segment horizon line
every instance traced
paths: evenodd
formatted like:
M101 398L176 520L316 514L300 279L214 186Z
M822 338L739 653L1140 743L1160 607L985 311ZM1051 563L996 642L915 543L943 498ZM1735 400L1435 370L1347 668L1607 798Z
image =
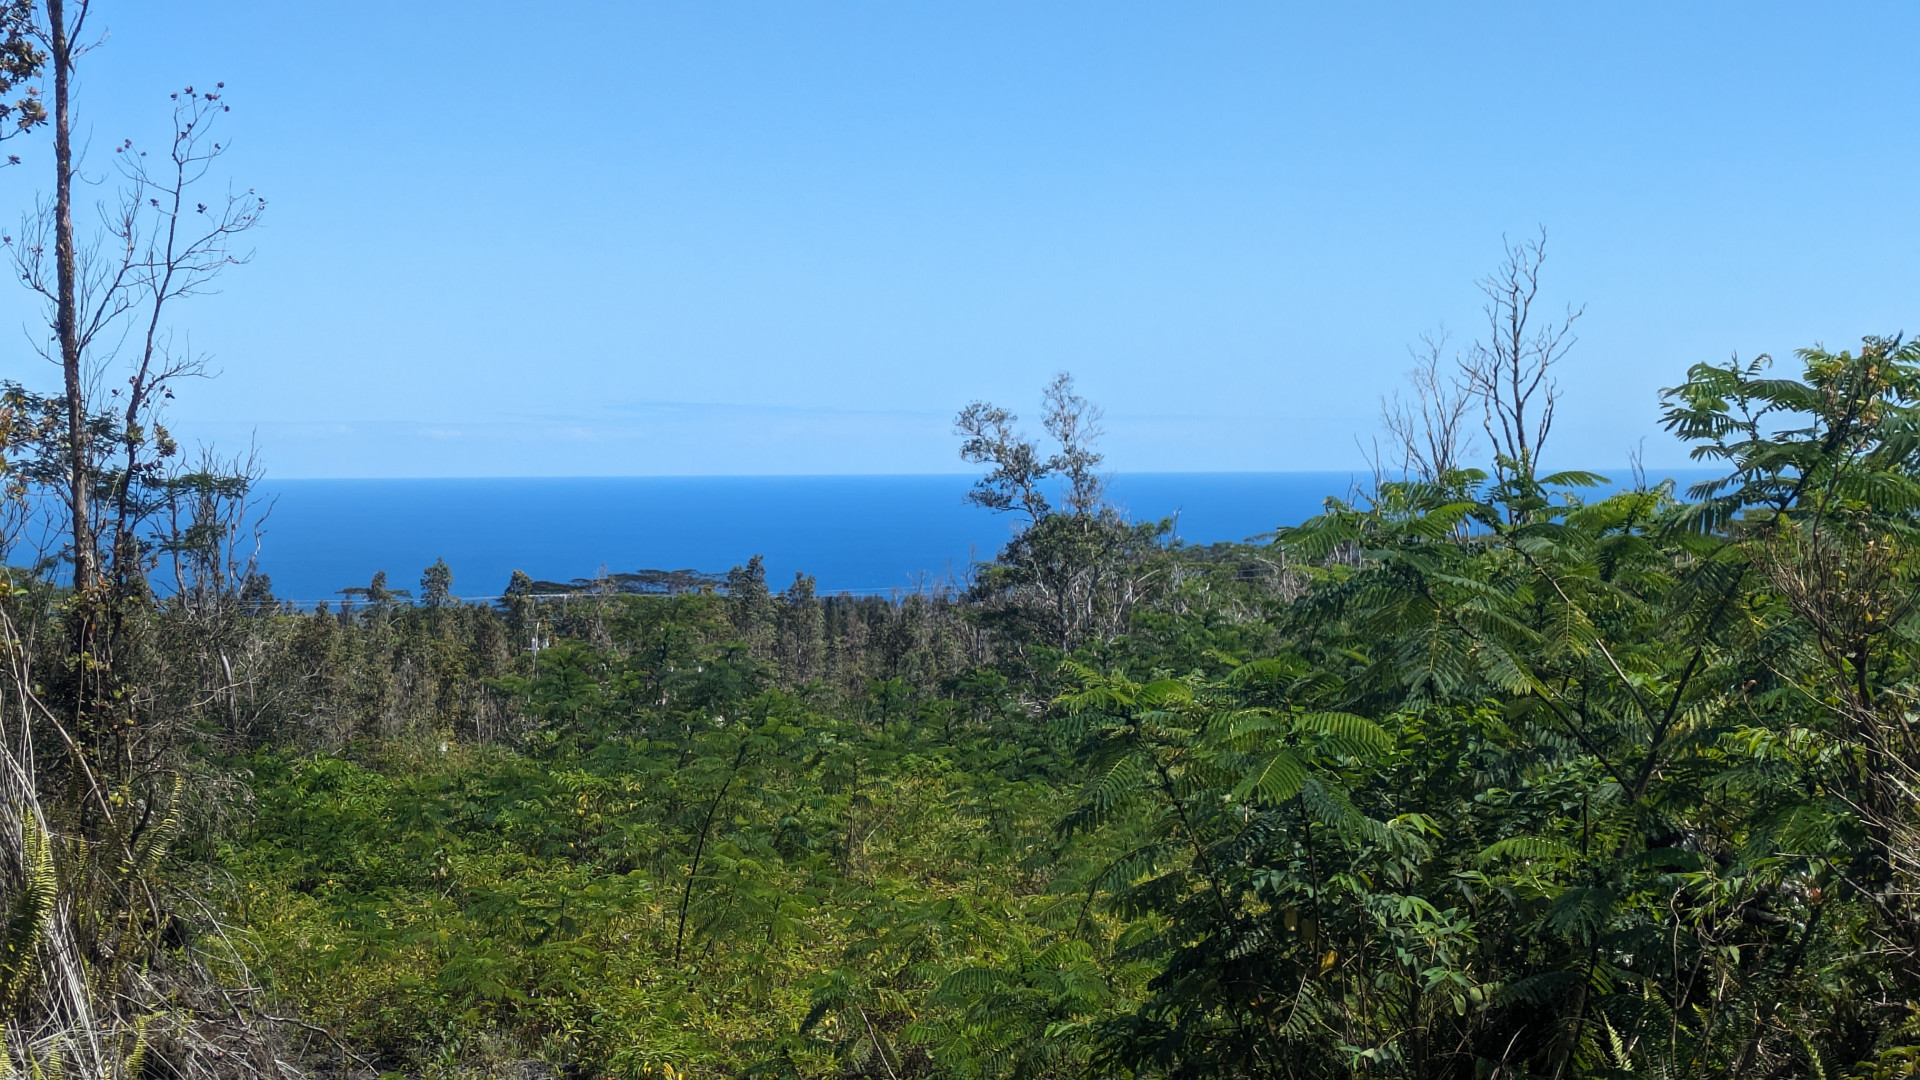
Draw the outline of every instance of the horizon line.
M938 472L710 473L559 473L464 475L351 476L261 476L259 482L391 482L540 480L771 480L846 479L922 479L978 477L978 471L944 471ZM1375 471L1370 467L1309 469L1285 469L1111 470L1104 475L1110 479L1150 476L1371 476ZM1693 464L1681 466L1641 466L1648 475L1723 471L1709 466ZM1554 471L1616 472L1632 475L1632 465L1614 467L1572 466Z

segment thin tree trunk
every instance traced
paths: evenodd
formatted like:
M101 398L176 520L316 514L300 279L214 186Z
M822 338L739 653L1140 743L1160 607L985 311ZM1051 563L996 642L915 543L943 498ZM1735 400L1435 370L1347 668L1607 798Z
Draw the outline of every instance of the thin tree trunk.
M77 591L92 586L94 574L94 550L88 501L89 475L86 418L77 314L76 251L72 206L73 163L71 141L70 86L73 56L66 25L64 0L47 0L50 54L53 67L56 183L55 225L57 286L56 325L66 397L68 428L69 511L72 518L71 535L73 550L74 585Z

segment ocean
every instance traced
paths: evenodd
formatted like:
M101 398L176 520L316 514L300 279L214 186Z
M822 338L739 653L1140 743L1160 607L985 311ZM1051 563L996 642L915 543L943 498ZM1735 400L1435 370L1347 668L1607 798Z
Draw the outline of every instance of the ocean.
M423 568L443 558L454 572L454 594L474 598L498 596L516 568L537 579L565 582L606 572L685 569L721 573L757 554L764 557L770 586L778 591L800 571L814 576L822 592L882 593L963 578L971 562L988 560L1006 541L1015 522L964 502L973 478L963 475L878 475L874 476L269 480L259 488L271 501L259 559L278 597L303 604L337 599L342 588L366 585L375 571L387 571L389 587L415 589ZM1318 514L1326 495L1349 493L1357 473L1236 473L1122 474L1111 481L1112 499L1137 521L1177 516L1177 535L1192 543L1245 540Z
M455 594L472 599L498 596L516 568L539 580L566 582L607 572L689 569L719 574L757 554L764 558L770 587L783 589L798 572L812 574L822 592L886 593L964 579L970 564L990 559L1007 540L1015 520L968 505L963 498L973 479L965 475L871 475L853 476L269 480L260 489L272 500L259 559L278 597L305 605L338 598L343 587L365 586L376 571L387 571L389 588L416 589L423 568L442 558L452 567ZM1177 535L1190 544L1247 540L1316 515L1329 495L1347 496L1364 477L1349 472L1239 472L1235 473L1128 473L1112 478L1113 500L1137 521L1177 517Z

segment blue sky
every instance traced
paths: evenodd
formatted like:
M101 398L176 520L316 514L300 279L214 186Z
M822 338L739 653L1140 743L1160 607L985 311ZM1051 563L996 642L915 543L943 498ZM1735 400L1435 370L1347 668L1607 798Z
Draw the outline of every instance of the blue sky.
M1548 299L1588 304L1551 456L1566 465L1615 466L1642 437L1656 466L1681 460L1657 430L1657 393L1693 363L1920 327L1920 85L1910 75L1920 10L1909 5L562 3L95 2L111 37L89 58L80 98L98 164L119 137L152 134L176 85L227 81L235 180L272 200L256 259L178 320L223 375L182 390L177 428L230 445L255 431L275 476L349 476L924 472L958 470L949 418L973 396L1029 410L1049 373L1068 368L1107 410L1109 464L1124 471L1351 468L1419 333L1443 324L1465 341L1480 327L1474 280L1498 261L1502 236L1549 229ZM0 173L0 206L28 206L47 148L18 142L28 166ZM23 344L0 352L0 372L52 384ZM0 322L22 325L34 314L21 296L0 296Z

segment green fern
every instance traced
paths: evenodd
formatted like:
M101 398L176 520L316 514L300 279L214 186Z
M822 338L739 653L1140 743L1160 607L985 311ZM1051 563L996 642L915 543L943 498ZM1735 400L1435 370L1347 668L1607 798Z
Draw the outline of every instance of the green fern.
M21 814L21 875L18 887L6 903L4 923L0 923L0 1015L10 1015L36 993L41 951L48 924L54 912L58 889L58 877L51 841L30 814Z

